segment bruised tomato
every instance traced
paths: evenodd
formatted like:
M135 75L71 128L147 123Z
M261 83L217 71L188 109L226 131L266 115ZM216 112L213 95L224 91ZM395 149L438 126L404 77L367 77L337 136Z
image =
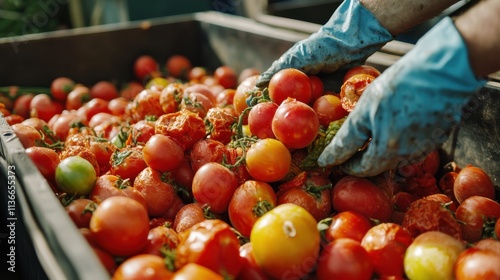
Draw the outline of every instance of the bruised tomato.
M113 196L124 196L132 198L139 202L146 207L146 202L143 195L136 189L132 187L132 183L128 180L124 180L117 176L113 175L106 174L97 178L94 187L90 193L88 197L97 203L100 203L106 199Z
M170 183L162 181L162 174L148 166L139 173L133 182L133 187L139 191L144 196L146 203L149 216L154 217L163 216L168 211L172 204L176 195L174 187Z
M174 139L180 144L184 151L189 150L198 141L204 138L206 134L205 124L203 119L197 114L184 109L176 112L161 115L157 120L155 124L155 134L161 134L172 137Z
M89 199L85 198L78 198L71 201L65 206L65 210L68 215L75 225L79 228L88 228L90 224L90 220L92 216L92 214L96 207L96 203Z
M173 229L163 225L160 226L157 226L150 229L148 235L148 241L145 247L141 251L140 253L155 255L162 257L164 257L162 250L167 249L175 249L179 242L178 234Z
M372 66L368 65L361 65L353 67L346 72L343 79L343 82L347 81L349 78L357 74L367 74L372 76L376 78L377 77L381 74L379 70Z
M364 91L367 87L375 78L374 76L367 74L357 74L352 76L343 83L340 94L341 102L342 106L346 111L351 112L354 108L358 100Z
M209 139L203 139L196 142L190 150L189 153L189 159L192 170L196 172L200 168L205 164L209 162L215 162L222 163L227 156L227 149L225 145L221 142L215 140Z

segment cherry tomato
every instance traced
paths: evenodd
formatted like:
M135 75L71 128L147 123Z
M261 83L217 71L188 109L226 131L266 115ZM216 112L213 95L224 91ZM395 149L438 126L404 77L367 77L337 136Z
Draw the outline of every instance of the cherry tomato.
M496 221L500 216L500 205L497 201L481 196L472 196L465 199L458 207L455 213L456 218L460 223L462 231L463 239L472 243L480 240L483 236L484 231L483 230L486 222Z
M58 189L69 194L82 195L86 195L91 192L92 188L93 188L97 177L95 169L89 161L79 156L72 156L64 159L57 166L55 173L55 178Z
M231 170L219 163L215 162L208 162L202 166L195 172L192 185L193 198L200 204L209 206L211 211L218 213L222 213L227 212L231 197L238 186L238 180L235 174Z
M250 239L252 246L255 260L259 267L263 269L265 273L275 278L282 279L300 278L305 276L311 272L314 268L318 259L320 247L320 235L316 225L316 221L312 215L303 208L295 204L289 203L285 203L277 206L266 213L257 220L254 225L251 232Z
M15 124L11 126L12 129L21 143L22 145L25 149L30 147L37 146L40 141L42 141L42 137L38 130L31 126L20 123L19 124Z
M114 84L109 81L103 80L104 81L100 81L93 85L90 89L90 94L91 98L99 98L104 100L109 101L120 96L117 88L115 84Z
M350 210L359 212L368 217L384 222L389 221L393 212L391 200L383 190L366 178L362 178L348 175L339 180L335 185L332 192L332 207L338 212Z
M232 195L229 205L228 213L231 224L241 234L245 237L250 237L251 229L258 218L277 205L276 195L272 186L264 182L253 180L248 180L239 186Z
M245 160L247 170L254 179L266 182L275 182L285 177L290 169L291 161L291 154L287 147L281 142L275 139L268 138L266 139L260 139L248 149Z
M278 109L278 105L273 102L262 102L253 106L250 110L248 116L248 122L249 128L252 134L256 136L260 139L271 138L275 138L272 128L272 121L276 111Z
M454 195L458 202L458 203L462 203L465 199L471 196L481 196L486 197L491 199L495 199L495 188L493 182L488 174L481 168L469 165L461 169L454 181L453 189Z
M460 280L498 279L500 279L500 266L498 265L500 262L500 255L490 250L483 250L472 247L463 251L457 258L454 267L454 279Z
M69 110L75 110L79 108L91 99L90 95L90 91L88 87L82 86L76 86L68 95L66 101L66 109Z
M361 65L353 67L352 68L348 70L344 76L343 81L344 82L348 80L351 77L357 74L367 74L372 76L376 78L377 77L381 74L379 70L372 66L368 65Z
M62 112L62 109L59 109L52 100L49 95L45 94L37 94L32 98L29 106L30 108L30 117L37 117L47 122L55 115Z
M149 216L154 217L162 216L169 210L176 195L174 187L170 183L162 181L162 174L148 166L138 174L133 183L133 187L137 189L144 197L146 201L147 209Z
M246 68L241 71L238 77L238 84L242 83L245 80L249 77L252 76L259 75L262 73L258 69L250 67L251 68Z
M218 219L208 219L194 225L179 236L181 242L177 245L175 264L178 270L189 263L195 263L210 269L218 274L223 275L229 279L234 279L240 271L243 263L239 253L239 241L236 235L228 224Z
M88 228L90 224L90 220L95 209L97 204L91 200L86 198L78 198L73 200L65 206L65 210L75 225L79 228Z
M186 79L192 67L191 62L188 58L183 55L178 54L172 56L167 59L165 66L168 73L170 75L176 78Z
M340 119L348 115L348 112L342 107L341 103L340 98L334 95L330 94L326 94L321 96L317 98L312 107L316 113L318 117L320 125L326 128L329 126L330 122Z
M26 94L22 95L15 99L13 106L12 112L13 114L17 114L21 116L26 119L30 117L30 105L31 101L35 95L36 94L27 93L29 94Z
M233 105L234 101L234 98L236 91L235 89L224 89L223 91L219 92L216 96L216 102L215 104L220 107L224 107L228 106Z
M344 82L341 88L340 97L342 106L346 111L351 112L354 108L358 100L364 91L367 87L375 78L374 76L366 74L357 74L352 76Z
M332 217L332 220L328 228L325 233L325 237L328 242L338 239L343 238L349 238L361 242L362 238L366 233L374 224L364 215L358 212L347 210L348 211L343 211L336 214Z
M92 249L97 256L101 263L111 276L115 271L116 269L116 264L115 260L111 254L97 247L93 246L91 246Z
M194 144L205 137L206 133L204 120L197 114L186 110L181 110L174 113L162 114L157 120L155 126L155 134L161 134L172 137L180 144L184 151L191 149Z
M179 167L184 159L184 153L182 147L175 141L171 138L167 136L160 134L155 134L147 141L142 150L145 161L147 165L156 170L160 172L164 172L171 171Z
M310 80L312 89L311 94L311 99L309 103L309 104L313 104L317 99L325 93L324 87L324 83L323 82L318 76L314 75L308 75L308 76Z
M232 126L237 122L237 118L235 114L223 108L217 107L211 107L208 111L205 117L205 121L210 129L208 137L211 139L219 141L224 144L228 144L231 140L233 136L233 131Z
M145 89L143 85L140 83L136 81L130 81L123 86L120 91L120 96L126 99L127 100L133 100L137 95L138 94Z
M190 81L201 82L203 78L207 76L208 74L207 69L203 67L199 66L195 66L190 69L188 76L188 78Z
M129 105L126 109L126 115L131 116L134 121L142 120L149 116L159 117L163 114L163 110L159 100L161 91L157 89L145 89L139 93Z
M156 255L162 257L164 257L162 250L167 249L174 249L178 246L179 240L178 235L173 229L163 225L161 226L157 226L150 229L148 235L148 241L145 247L141 251L140 253L147 254Z
M54 79L51 84L50 89L52 96L55 100L64 101L66 101L67 97L68 94L73 90L75 86L75 82L71 79L67 77L59 77L55 79Z
M134 62L133 70L135 75L140 81L144 81L148 76L155 76L159 71L159 66L157 62L152 56L146 55L142 55L137 58Z
M30 158L38 169L44 178L50 183L55 184L55 175L56 169L60 161L58 154L54 150L49 148L43 147L31 146L33 147L26 148L25 152Z
M202 265L194 263L188 263L181 268L175 272L171 280L194 280L198 279L223 280L226 279L221 275Z
M372 279L374 269L367 251L361 246L360 242L349 238L339 238L329 243L323 248L318 262L316 274L318 280L329 279L365 279L367 280Z
M90 230L94 235L99 246L110 253L115 256L130 256L137 253L146 246L148 240L149 226L149 219L146 208L142 204L131 198L122 196L113 196L103 201L94 212L90 221Z
M292 98L304 103L307 104L311 101L312 88L310 80L308 76L300 70L292 68L287 68L279 71L273 75L269 82L268 88L269 92L269 96L273 101L279 105L288 98Z
M234 95L233 100L233 104L235 111L238 115L241 115L246 108L248 108L247 99L250 95L249 92L253 90L255 90L255 84L257 80L259 77L259 75L253 75L244 80L243 82L239 84Z
M208 206L204 206L197 202L193 202L185 205L177 212L173 223L173 227L177 233L181 233L185 231L194 225L200 222L209 218L214 218L214 217Z
M221 85L225 88L236 88L238 84L238 76L235 71L232 67L225 65L223 65L216 68L213 75L217 83Z
M241 245L239 250L241 259L243 263L242 268L237 278L239 280L266 280L269 278L256 263L253 253L252 244L251 242L248 242L242 245Z
M122 263L118 267L113 275L112 280L137 280L141 279L148 280L158 280L171 279L173 273L166 267L164 259L162 257L149 254L138 254L127 259Z
M316 112L308 105L300 101L293 99L286 99L280 104L273 117L272 122L272 130L277 139L289 148L298 149L306 147L314 141L318 133L320 124Z
M205 164L209 162L215 162L222 163L225 157L227 157L228 152L226 146L221 142L215 140L209 139L203 139L196 142L190 150L189 155L190 164L192 168L195 172L201 167Z
M88 197L97 203L100 203L106 199L113 196L124 196L129 197L134 199L146 207L147 207L146 201L143 195L136 189L132 187L132 183L128 180L123 180L119 177L115 175L104 174L104 175L98 177L93 188Z

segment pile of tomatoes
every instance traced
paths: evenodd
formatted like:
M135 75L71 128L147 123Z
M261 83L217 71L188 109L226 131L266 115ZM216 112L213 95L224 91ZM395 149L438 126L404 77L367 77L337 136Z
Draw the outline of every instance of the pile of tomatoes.
M480 168L473 166L442 165L439 151L434 151L421 161L367 179L344 174L337 167L319 168L316 161L322 150L335 134L365 89L381 72L367 65L355 66L347 72L338 93L325 90L321 79L294 69L284 69L274 75L266 88L255 87L260 72L250 67L239 73L227 66L221 66L213 71L194 65L183 55L173 55L162 66L152 57L145 55L136 59L133 70L136 80L119 86L109 81L100 81L93 85L82 85L67 77L54 78L49 91L36 93L13 87L2 97L2 112L33 161L113 279L482 279L500 277L500 205L495 199L495 188L490 177Z

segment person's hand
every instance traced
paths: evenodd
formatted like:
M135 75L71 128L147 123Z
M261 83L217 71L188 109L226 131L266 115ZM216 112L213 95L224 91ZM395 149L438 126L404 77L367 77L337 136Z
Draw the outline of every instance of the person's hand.
M298 42L281 56L278 60L274 61L270 68L261 74L256 83L257 87L263 87L267 86L272 76L280 70L287 68L296 68L308 74L316 74L320 72L333 72L343 66L345 66L363 63L368 57L381 48L384 44L393 39L393 37L377 20L372 13L362 6L358 0L345 0L337 9L329 20L320 30L304 40Z
M336 135L321 154L318 160L319 166L329 166L340 165L341 170L351 175L364 176L373 176L397 167L415 163L437 148L447 139L452 129L461 119L463 107L476 90L483 86L485 82L477 79L471 70L466 45L450 18L445 18L419 40L412 50L385 71L366 88L353 111L349 115ZM358 152L368 142L366 149Z

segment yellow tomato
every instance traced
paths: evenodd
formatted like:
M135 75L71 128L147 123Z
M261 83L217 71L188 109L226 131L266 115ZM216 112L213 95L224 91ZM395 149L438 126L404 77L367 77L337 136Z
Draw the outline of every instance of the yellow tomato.
M268 274L273 277L279 279L298 279L308 274L314 267L317 261L320 248L320 234L317 228L317 223L313 216L305 209L295 204L290 203L286 203L278 206L266 213L257 220L252 229L250 238L256 263L260 267Z

